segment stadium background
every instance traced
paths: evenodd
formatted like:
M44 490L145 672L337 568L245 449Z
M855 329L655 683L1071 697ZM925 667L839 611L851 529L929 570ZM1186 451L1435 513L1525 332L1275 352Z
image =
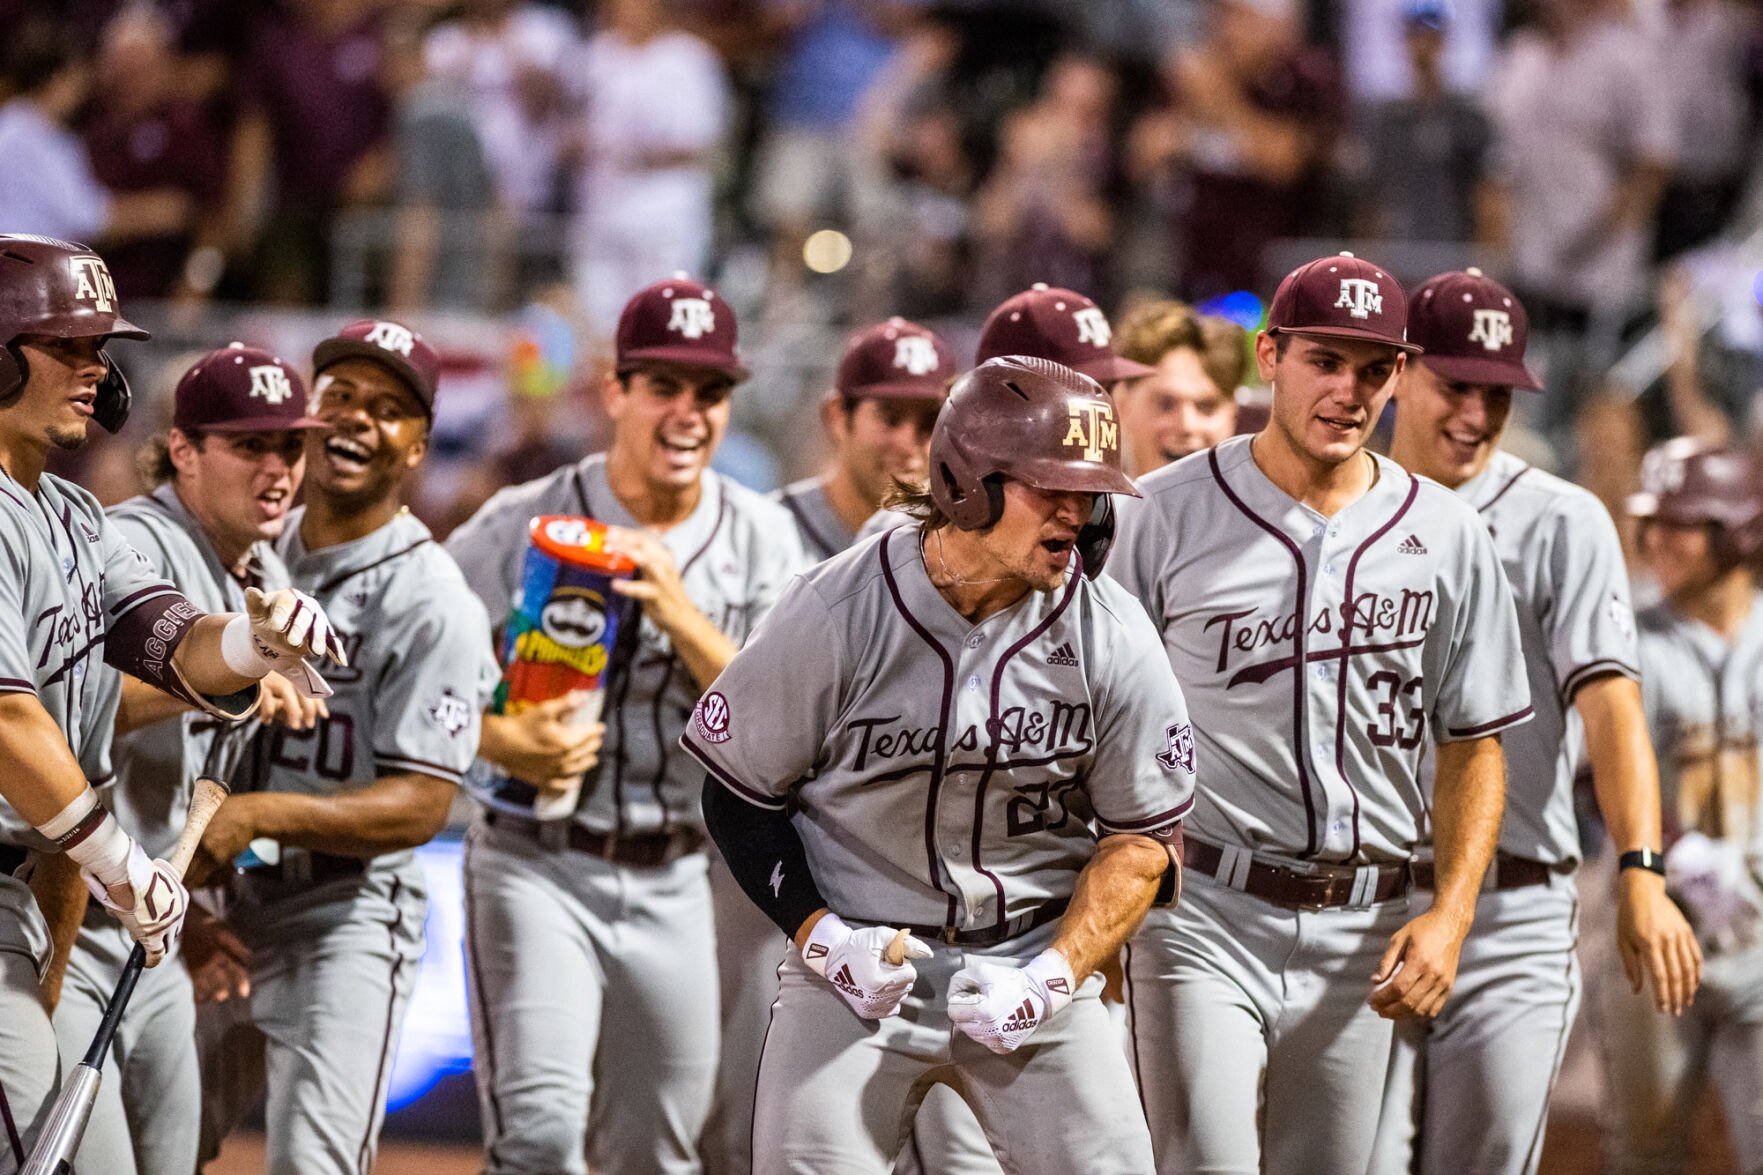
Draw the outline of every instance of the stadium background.
M1734 0L985 0L280 0L0 0L0 227L92 242L111 260L127 315L156 332L152 344L116 348L142 403L123 438L100 438L62 467L111 502L135 491L132 450L166 420L171 383L195 353L237 338L293 357L360 312L401 317L439 345L445 362L433 447L413 507L442 534L499 486L532 477L597 446L603 428L595 394L616 309L633 289L677 267L707 275L737 311L751 368L717 466L762 489L808 472L825 456L813 416L847 330L896 312L937 327L965 355L988 308L1036 280L1081 289L1117 316L1138 298L1173 293L1253 329L1280 273L1325 249L1354 248L1410 281L1472 263L1518 288L1533 312L1532 354L1551 390L1523 401L1508 446L1618 502L1648 441L1681 431L1756 446L1763 365L1763 188L1758 177L1763 31L1757 3ZM423 853L435 885L424 971L402 1042L382 1171L468 1169L476 1125L463 997L456 841L444 838ZM1581 1024L1560 1093L1545 1171L1597 1170L1595 1025ZM1587 912L1587 952L1601 954L1609 921ZM230 1145L225 1170L251 1170L250 1138ZM466 1143L442 1156L416 1141Z

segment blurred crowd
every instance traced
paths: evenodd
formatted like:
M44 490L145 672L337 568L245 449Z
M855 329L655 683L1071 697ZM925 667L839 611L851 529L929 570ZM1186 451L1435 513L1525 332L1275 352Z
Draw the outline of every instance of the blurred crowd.
M1116 315L1155 291L1254 326L1274 278L1323 243L1354 242L1410 280L1472 262L1507 281L1529 305L1552 395L1531 422L1570 468L1609 368L1652 328L1657 346L1628 393L1651 392L1654 432L1747 425L1760 341L1755 292L1723 293L1759 269L1756 249L1710 265L1681 264L1763 225L1762 201L1748 200L1763 105L1763 19L1749 0L927 0L0 0L8 38L0 53L0 226L95 243L112 262L120 295L190 307L216 302L501 315L540 299L576 323L590 356L631 291L674 269L713 276L751 322L847 327L895 314L959 328L1037 280L1082 291Z

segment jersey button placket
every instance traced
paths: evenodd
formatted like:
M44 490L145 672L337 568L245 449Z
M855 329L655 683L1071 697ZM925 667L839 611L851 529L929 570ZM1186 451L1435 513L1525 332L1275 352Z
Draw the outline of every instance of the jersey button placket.
M1310 662L1311 672L1306 675L1307 696L1305 742L1312 778L1319 784L1323 799L1321 836L1323 851L1333 853L1349 848L1350 833L1346 832L1352 798L1337 774L1336 758L1340 692L1338 675L1351 663L1333 659ZM1341 630L1345 587L1343 577L1333 573L1345 552L1338 551L1339 524L1318 524L1313 533L1315 543L1307 557L1310 561L1311 600L1298 621L1307 626L1326 612L1331 618L1326 631L1307 628L1307 650L1312 653L1339 647L1343 635Z
M988 740L986 726L989 710L989 678L992 666L986 652L989 633L975 630L962 640L957 661L957 675L961 685L951 706L950 729L945 736L945 773L936 815L937 852L960 895L959 918L968 916L991 891L980 888L984 878L975 870L970 851L974 797ZM976 731L977 747L962 740L969 729Z

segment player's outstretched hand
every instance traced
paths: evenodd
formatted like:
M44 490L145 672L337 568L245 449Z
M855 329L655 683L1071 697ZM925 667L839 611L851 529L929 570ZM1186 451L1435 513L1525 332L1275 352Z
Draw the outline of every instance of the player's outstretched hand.
M191 976L196 1003L223 1003L235 998L248 998L251 992L250 951L230 928L199 906L192 906L186 922L183 957Z
M188 894L171 865L163 860L149 860L139 843L130 841L127 854L119 869L102 864L92 868L82 867L81 876L92 895L121 923L135 941L145 947L147 967L156 966L175 945L187 910Z
M1368 1003L1379 1015L1392 1020L1414 1017L1429 1018L1438 1015L1453 987L1467 926L1446 912L1434 908L1410 921L1396 932L1371 978L1373 988Z
M908 934L904 939L904 961L896 965L883 958L898 932L884 925L854 929L830 912L822 915L812 927L801 951L804 962L836 989L847 1004L863 1019L880 1020L897 1014L899 1006L918 978L911 960L931 957L932 952L924 943Z
M245 591L251 648L267 670L280 671L305 697L325 698L334 692L309 662L327 658L340 667L348 664L343 645L322 608L312 597L289 587L267 594L254 587Z
M953 974L948 999L948 1015L959 1030L998 1055L1014 1052L1041 1024L1070 1004L1077 985L1069 963L1061 953L1049 947L1023 967L982 961L973 962Z
M1620 956L1632 990L1638 994L1650 978L1656 1010L1676 1016L1692 1004L1701 978L1702 953L1694 932L1680 908L1666 892L1665 879L1644 869L1632 868L1621 871L1618 881L1617 937Z
M320 719L329 716L328 706L322 698L302 694L284 675L271 671L260 682L260 702L257 716L263 722L297 731L313 730Z

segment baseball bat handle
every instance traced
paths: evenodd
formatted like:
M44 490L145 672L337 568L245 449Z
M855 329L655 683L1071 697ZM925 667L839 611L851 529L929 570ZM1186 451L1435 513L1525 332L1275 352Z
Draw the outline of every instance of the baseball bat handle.
M909 935L909 931L903 928L898 930L884 951L884 959L889 965L896 966L904 965L906 958L906 945Z
M169 863L180 880L188 869L208 824L231 791L224 782L206 776L196 780L185 825L168 859Z

